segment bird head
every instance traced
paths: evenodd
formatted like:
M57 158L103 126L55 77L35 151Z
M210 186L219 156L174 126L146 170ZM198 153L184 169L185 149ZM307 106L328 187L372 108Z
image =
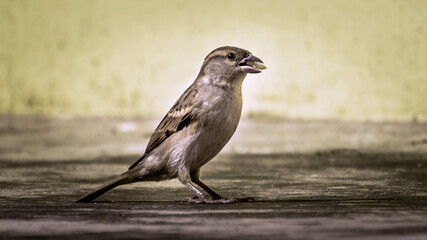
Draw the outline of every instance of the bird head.
M244 76L248 73L258 73L267 68L260 59L253 55L247 50L235 47L225 46L226 47L221 47L214 50L206 57L202 66L199 76L211 79L218 78L228 80L232 80L238 78L243 80Z

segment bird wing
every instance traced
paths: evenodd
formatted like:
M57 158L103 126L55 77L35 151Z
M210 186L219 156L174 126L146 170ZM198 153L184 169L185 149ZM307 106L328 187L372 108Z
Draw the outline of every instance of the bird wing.
M194 118L196 105L194 100L197 93L198 93L197 89L191 88L190 86L176 102L163 119L157 127L150 139L144 154L141 158L132 165L129 169L133 168L135 166L143 159L154 149L157 147L170 136L175 133L183 129L191 123Z

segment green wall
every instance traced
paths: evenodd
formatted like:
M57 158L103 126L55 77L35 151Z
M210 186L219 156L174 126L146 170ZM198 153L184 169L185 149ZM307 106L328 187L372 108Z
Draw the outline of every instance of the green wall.
M132 116L161 117L194 79L206 54L218 46L233 45L248 49L263 60L268 68L263 74L249 76L244 83L244 115L249 116L256 115L310 119L393 120L427 119L427 1L402 0L336 1L226 1L170 0L142 1L122 0L118 1L0 0L0 113L69 115L74 116Z

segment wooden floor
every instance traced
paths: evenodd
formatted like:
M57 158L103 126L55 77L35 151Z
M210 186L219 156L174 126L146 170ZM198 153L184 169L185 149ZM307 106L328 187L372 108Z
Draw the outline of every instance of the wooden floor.
M137 183L119 187L109 192L93 203L74 203L79 196L126 170L139 157L138 152L142 150L156 121L135 119L50 119L39 117L0 116L0 239L257 239L427 239L427 124L409 123L307 122L253 119L243 121L236 136L223 152L203 168L202 179L225 197L255 197L255 202L222 205L190 204L180 202L184 197L191 196L190 192L177 181Z

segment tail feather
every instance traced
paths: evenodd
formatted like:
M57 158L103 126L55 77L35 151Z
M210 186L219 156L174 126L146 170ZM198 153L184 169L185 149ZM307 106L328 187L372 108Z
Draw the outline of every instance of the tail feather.
M88 193L78 200L75 202L88 202L92 201L108 191L120 185L121 185L134 182L133 178L131 178L127 171L121 175L107 183L101 187L93 191Z

